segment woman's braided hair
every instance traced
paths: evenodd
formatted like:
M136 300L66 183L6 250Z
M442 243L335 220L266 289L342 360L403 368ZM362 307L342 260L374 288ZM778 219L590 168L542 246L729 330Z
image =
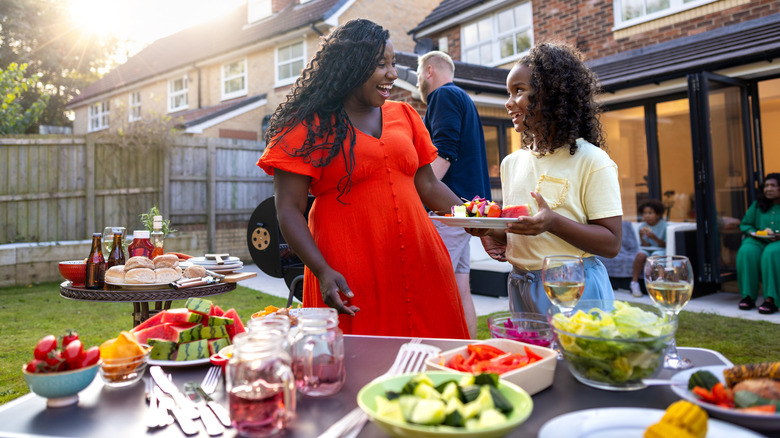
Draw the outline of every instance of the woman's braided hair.
M336 155L342 155L348 173L338 182L339 198L350 191L351 176L355 163L354 153L355 131L343 106L343 101L350 92L364 84L373 73L384 53L386 42L389 38L389 31L368 20L356 18L335 29L327 36L321 37L321 47L296 81L285 101L280 104L272 115L265 137L268 146L273 147L295 126L301 122L309 130L303 145L286 148L286 152L294 157L303 157L304 161L316 167L325 167ZM323 158L314 160L313 155L322 150L327 151ZM349 152L344 151L343 144L348 135L350 140ZM315 123L315 116L320 120Z
M605 148L605 143L598 115L601 109L595 100L599 85L594 74L583 62L583 56L576 48L562 43L540 43L531 49L529 53L516 63L529 67L531 71L531 79L530 86L533 91L529 97L528 114L524 120L526 129L522 138L523 147L530 147L534 141L526 120L538 110L541 114L540 126L535 127L537 151L543 155L558 148L568 146L572 155L577 151L575 140L580 137L598 147Z

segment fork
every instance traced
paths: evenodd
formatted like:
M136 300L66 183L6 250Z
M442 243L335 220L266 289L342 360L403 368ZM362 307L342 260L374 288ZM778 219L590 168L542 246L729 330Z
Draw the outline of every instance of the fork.
M201 394L206 401L207 405L225 427L231 427L230 413L222 405L213 400L210 396L210 394L214 393L222 374L222 367L218 366L212 366L208 371L200 385L202 392Z
M222 372L222 368L219 366L212 366L208 371L203 380L201 384L201 388L203 389L206 394L212 394L215 390L221 376Z
M425 367L425 360L429 357L438 354L441 350L436 347L421 343L421 339L413 339L413 340L401 346L394 362L388 371L376 379L384 377L423 371ZM335 438L348 437L353 438L359 434L368 418L366 414L358 406L340 420L335 423L322 434L318 438Z

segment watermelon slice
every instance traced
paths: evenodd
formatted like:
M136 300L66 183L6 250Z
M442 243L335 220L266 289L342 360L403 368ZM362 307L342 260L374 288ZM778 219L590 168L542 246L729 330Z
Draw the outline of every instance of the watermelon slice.
M530 204L524 204L522 205L508 205L503 207L501 213L500 217L505 218L516 218L522 216L532 216L533 212Z
M224 315L224 311L217 305L212 305L209 315L210 316L216 316L220 317Z
M194 297L189 297L184 306L191 311L199 313L203 315L209 315L212 305L213 305L211 301L206 299Z
M200 336L201 339L226 338L228 337L228 333L226 327L228 327L226 324L221 326L214 326L204 327L201 329Z
M181 344L185 342L189 342L200 339L200 332L203 326L200 324L189 323L187 324L165 324L165 335L161 338Z
M236 334L242 333L246 331L243 324L236 311L232 308L226 311L225 310L223 317L233 319L233 324L227 325L225 326L227 330L231 343L233 338Z
M210 354L209 351L209 344L207 339L199 339L201 340L196 340L179 344L179 347L176 356L176 361L185 361L208 358Z
M184 308L178 308L172 309L160 313L164 313L162 319L162 323L195 323L199 322L203 319L203 315L196 313Z
M162 319L164 315L167 311L163 310L152 316L130 330L131 333L135 333L149 327L157 325L162 323Z
M233 319L217 316L209 316L207 322L204 326L220 326L233 324Z
M150 338L147 343L153 347L149 357L150 359L163 360L173 360L175 357L177 351L178 345L174 342L161 339Z
M209 346L210 354L216 354L222 349L230 344L230 340L226 338L220 338L216 339L209 339L208 342Z
M133 333L135 336L137 341L143 344L148 343L148 340L152 338L161 339L167 339L166 334L166 327L163 323L149 327L147 327Z

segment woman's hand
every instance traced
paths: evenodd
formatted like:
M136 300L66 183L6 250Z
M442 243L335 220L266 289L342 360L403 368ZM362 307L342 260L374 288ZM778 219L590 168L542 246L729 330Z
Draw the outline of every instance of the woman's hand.
M483 247L489 256L495 260L504 262L507 261L506 254L506 243L500 241L496 239L491 236L484 236L480 238L482 243Z
M349 304L349 299L355 297L342 274L332 269L329 269L318 276L322 298L325 304L341 313L353 316L360 310L358 307ZM346 300L341 300L341 293L348 299Z

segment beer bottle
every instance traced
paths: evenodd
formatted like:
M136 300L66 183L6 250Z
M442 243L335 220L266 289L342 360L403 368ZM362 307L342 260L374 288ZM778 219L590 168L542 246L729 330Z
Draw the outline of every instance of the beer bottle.
M101 243L102 233L93 233L92 238L92 246L86 265L86 276L85 287L88 289L101 289L104 287L105 271L105 261L102 252Z
M116 265L125 265L125 256L123 248L122 236L122 232L115 232L113 235L113 241L111 251L106 262L106 269Z

